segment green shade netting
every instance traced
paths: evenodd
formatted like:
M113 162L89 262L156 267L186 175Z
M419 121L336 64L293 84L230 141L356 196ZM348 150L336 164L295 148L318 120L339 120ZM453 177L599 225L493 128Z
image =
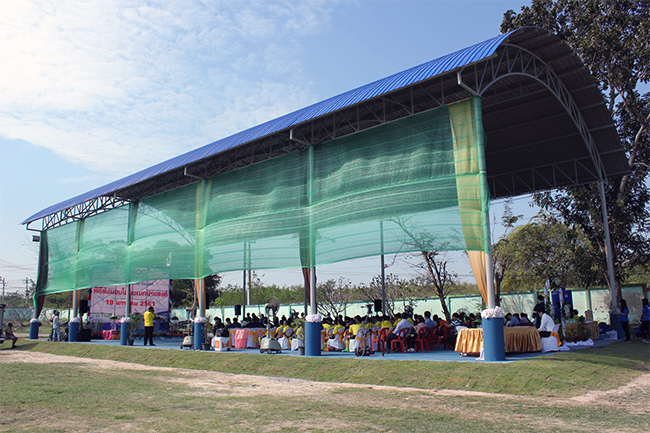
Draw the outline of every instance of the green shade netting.
M375 255L428 250L449 251L455 250L490 251L487 224L488 198L485 180L480 98L473 98L288 154L164 193L47 231L47 259L39 270L46 273L39 295L102 285L114 285L158 279L194 279L221 272L248 269L304 268Z

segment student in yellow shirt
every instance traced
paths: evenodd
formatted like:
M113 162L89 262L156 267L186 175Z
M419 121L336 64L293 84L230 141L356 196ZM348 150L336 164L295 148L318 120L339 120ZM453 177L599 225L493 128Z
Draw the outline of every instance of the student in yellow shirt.
M146 346L149 340L151 346L156 346L153 342L154 321L155 315L153 305L144 313L144 346Z

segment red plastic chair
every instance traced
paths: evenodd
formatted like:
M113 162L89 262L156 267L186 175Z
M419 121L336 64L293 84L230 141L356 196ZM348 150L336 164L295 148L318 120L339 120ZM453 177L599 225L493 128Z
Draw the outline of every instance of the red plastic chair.
M442 345L444 349L453 349L452 345L448 342L447 338L452 332L451 328L450 328L446 326L443 328L444 332L442 336L439 336L438 345Z
M405 345L407 345L407 335L410 329L408 328L404 328L399 331L397 338L397 339L391 341L391 350L394 354L395 346L397 344L399 344L401 353L405 353Z
M428 335L429 331L428 328L421 328L418 332L416 337L414 341L414 350L417 352L423 352L428 351Z
M427 338L427 342L429 347L431 351L438 348L438 327L433 327L435 328L429 328L428 330L429 332Z
M386 336L389 330L388 328L383 328L373 332L373 336L371 348L372 347L374 351L375 346L378 352L380 351L384 352L386 349L385 344Z

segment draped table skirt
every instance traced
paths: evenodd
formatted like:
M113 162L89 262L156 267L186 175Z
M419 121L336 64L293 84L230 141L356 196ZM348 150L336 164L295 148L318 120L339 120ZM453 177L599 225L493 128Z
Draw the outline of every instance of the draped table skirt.
M530 325L525 327L504 327L504 333L505 353L537 352L542 350L541 339L537 330ZM479 328L468 329L460 329L456 343L455 352L479 354L483 346L483 330Z

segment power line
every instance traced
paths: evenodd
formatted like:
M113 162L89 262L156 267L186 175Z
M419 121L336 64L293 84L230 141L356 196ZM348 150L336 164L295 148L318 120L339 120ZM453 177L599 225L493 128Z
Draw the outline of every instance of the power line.
M31 265L21 265L12 263L5 260L0 259L0 268L9 269L7 270L24 271L33 271L35 270L35 266Z

